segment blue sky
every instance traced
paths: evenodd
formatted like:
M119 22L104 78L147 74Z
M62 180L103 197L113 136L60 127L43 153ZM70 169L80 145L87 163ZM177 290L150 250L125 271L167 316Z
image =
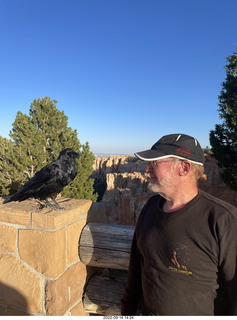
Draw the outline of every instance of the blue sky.
M235 52L237 41L237 0L231 0L59 0L0 0L0 112L0 135L7 138L18 111L29 114L29 108L34 99L47 96L58 101L57 108L67 114L69 126L78 131L78 138L83 145L87 140L93 153L129 154L149 148L163 135L171 133L185 133L196 137L204 148L209 144L209 133L220 121L218 111L218 98L225 75L226 58Z

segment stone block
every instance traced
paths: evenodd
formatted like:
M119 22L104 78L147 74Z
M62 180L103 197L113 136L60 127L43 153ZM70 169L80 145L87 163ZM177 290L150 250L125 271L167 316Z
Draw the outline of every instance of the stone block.
M16 228L11 227L3 225L0 225L0 252L4 252L8 253L13 252L16 250L16 242L17 232Z
M66 263L69 264L70 264L79 259L78 252L78 244L82 228L85 226L86 222L86 216L84 219L80 220L79 221L67 226L67 258Z
M22 202L11 202L3 205L3 198L0 198L0 221L20 225L28 226L32 226L49 229L57 229L61 227L66 224L79 219L83 215L87 214L92 204L92 200L82 200L59 197L58 196L57 201L66 210L53 210L49 208L40 208L39 203L35 200L26 200Z
M30 225L31 216L31 212L36 209L37 203L32 201L16 202L12 202L5 204L2 203L4 199L0 197L0 221L10 223L27 226Z
M57 200L58 204L66 209L64 210L53 210L49 208L45 208L38 212L32 212L32 226L47 229L57 229L73 221L80 219L81 216L86 214L89 210L92 204L92 200L85 200L71 199L59 197Z
M48 232L39 230L29 229L23 229L19 230L19 252L20 258L36 270L47 277L51 278L55 278L59 276L65 269L66 265L66 241L65 228L52 232Z
M86 316L90 315L85 311L82 300L80 303L79 303L71 310L70 315L73 316Z
M8 255L0 255L0 304L9 306L16 307L33 312L41 313L41 282L39 278L30 270L19 261L18 258L11 255Z
M67 271L56 280L54 281L48 281L46 288L45 296L46 304L46 315L52 316L61 316L65 314L82 296L85 283L87 276L86 266L83 263L79 262L74 265L70 267Z
M7 310L7 314L5 315L10 316L33 316L33 314L26 312L22 312L24 311L13 308L9 308L8 306Z

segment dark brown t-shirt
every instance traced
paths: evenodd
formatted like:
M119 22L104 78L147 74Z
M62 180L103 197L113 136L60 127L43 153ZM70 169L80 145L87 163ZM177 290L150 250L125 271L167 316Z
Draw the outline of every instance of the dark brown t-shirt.
M237 208L230 205L200 190L198 195L184 207L174 212L166 213L161 210L165 201L160 195L152 197L143 208L136 227L131 250L130 263L127 282L121 307L122 315L135 315L139 300L141 304L142 314L148 315L237 315Z

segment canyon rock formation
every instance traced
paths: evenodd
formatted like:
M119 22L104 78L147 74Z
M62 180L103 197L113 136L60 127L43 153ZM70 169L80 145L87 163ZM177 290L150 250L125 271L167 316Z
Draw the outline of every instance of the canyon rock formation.
M142 209L147 200L154 194L148 190L149 175L145 171L147 163L129 156L111 156L107 158L96 158L94 164L94 170L92 176L95 180L95 188L98 193L99 191L99 200L105 207L107 220L109 223L113 223L127 225L135 225ZM237 193L233 191L223 183L220 177L220 170L215 160L206 154L205 172L199 183L199 188L235 206L237 205Z

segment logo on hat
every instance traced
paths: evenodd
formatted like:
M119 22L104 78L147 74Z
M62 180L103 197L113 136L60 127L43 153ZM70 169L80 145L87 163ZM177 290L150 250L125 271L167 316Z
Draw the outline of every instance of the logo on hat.
M186 156L190 154L190 149L184 147L180 147L176 149L177 153L181 155Z

